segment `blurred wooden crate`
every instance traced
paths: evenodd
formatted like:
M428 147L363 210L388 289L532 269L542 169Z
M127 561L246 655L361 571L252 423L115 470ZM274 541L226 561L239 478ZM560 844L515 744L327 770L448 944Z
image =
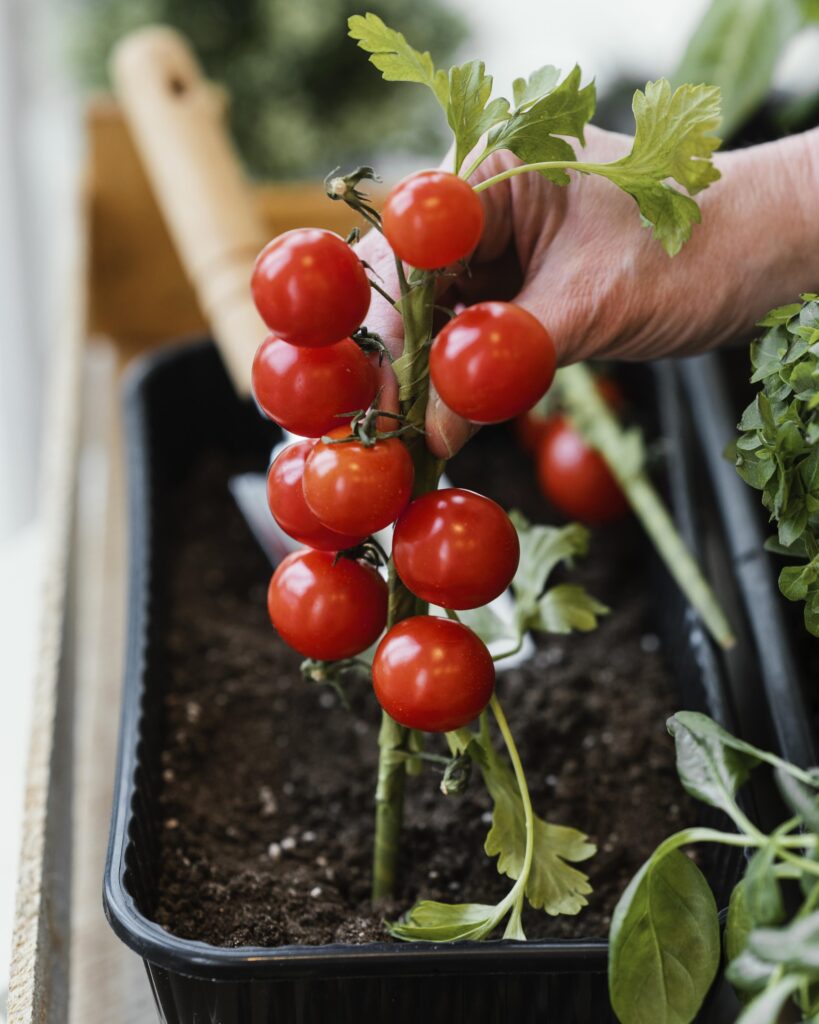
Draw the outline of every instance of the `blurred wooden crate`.
M206 326L152 194L120 111L112 100L102 98L89 104L86 122L88 144L84 194L78 197L74 272L62 335L57 339L44 464L44 511L47 533L39 660L25 800L25 814L8 1007L8 1024L146 1024L156 1017L140 960L115 939L102 915L101 888L114 774L124 630L125 546L126 530L119 411L119 380L128 360L155 346L206 331ZM356 219L343 204L328 201L319 182L259 186L258 202L271 236L297 226L323 226L346 235Z

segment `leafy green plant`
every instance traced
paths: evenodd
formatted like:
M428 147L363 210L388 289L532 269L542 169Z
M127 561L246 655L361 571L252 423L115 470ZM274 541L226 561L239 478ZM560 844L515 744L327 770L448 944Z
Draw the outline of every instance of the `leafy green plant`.
M768 94L775 71L786 45L800 30L819 19L819 5L811 0L712 0L689 42L680 64L672 77L675 82L706 82L719 86L723 100L723 131L727 137L733 136L756 110Z
M783 1006L791 999L805 1020L815 1021L819 1012L819 832L819 772L803 770L728 733L705 715L681 711L667 722L676 746L677 770L685 790L696 799L726 814L737 831L732 832L700 827L688 828L664 840L635 876L615 908L610 933L609 987L612 1004L622 1024L687 1024L695 1019L721 963L720 928L715 899L698 865L682 851L689 845L714 843L754 850L744 877L733 890L723 937L727 976L746 1005L736 1024L776 1024ZM769 834L759 831L742 809L736 795L752 771L768 765L793 816ZM802 897L796 910L786 909L785 886Z
M492 78L478 60L444 70L373 13L349 19L350 33L387 80L423 85L439 104L453 137L454 171L421 171L395 186L379 214L361 187L375 176L371 167L327 177L327 195L350 205L405 258L396 258L396 294L364 273L369 269L338 237L305 228L270 241L257 262L251 286L257 307L276 337L263 342L253 365L256 400L272 419L283 419L292 406L329 416L299 457L293 493L274 468L273 506L288 507L297 526L326 548L292 553L275 571L267 598L273 624L306 658L310 679L333 682L347 669L364 667L363 651L387 627L371 661L374 690L383 710L375 804L373 900L377 904L394 895L406 784L426 763L445 764L442 790L447 796L462 790L471 766L481 775L494 804L484 849L512 884L498 904L421 902L388 928L399 939L426 941L481 939L501 928L508 939L522 940L524 905L552 914L578 914L592 888L577 866L595 852L584 834L536 816L517 749L497 693L493 663L520 649L529 630L560 633L592 630L607 609L576 584L548 585L553 569L586 553L588 532L576 524L560 529L529 524L472 495L500 530L498 548L512 544L514 559L496 561L493 544L461 553L480 574L462 594L463 564L454 565L446 552L479 528L459 520L466 499L454 489L437 490L443 464L431 454L423 433L431 380L457 413L459 401L483 401L487 415L472 415L474 422L498 422L523 412L553 382L554 346L541 323L511 303L480 303L457 315L435 336L436 287L447 266L469 257L483 229L483 208L475 194L517 174L538 173L561 186L570 186L571 173L600 175L633 197L639 214L670 257L680 250L700 214L693 196L719 177L709 158L718 145L719 95L714 87L650 83L634 97L635 136L631 154L610 164L582 161L569 139L581 144L595 105L595 90L576 67L565 77L549 65L514 83L512 100L492 96ZM371 286L395 306L403 321L404 349L391 365L398 383L398 411L383 413L376 389L368 410L351 411L348 378L332 371L333 352L350 341L389 359L381 341L363 326ZM686 563L680 579L717 635L731 635L709 590L643 471L638 437L622 432L603 409L601 421L614 440L595 439L620 462L636 506L654 517L667 552ZM469 363L484 366L483 387L470 389L450 336L465 322L476 346ZM472 187L467 179L497 149L507 149L526 161ZM601 405L593 379L580 368L568 377L566 405ZM416 541L428 553L437 545L424 510L433 504L441 530L453 526L432 569L412 557ZM500 619L482 598L490 575L500 595L509 583L515 604L511 622ZM371 536L397 519L391 558ZM423 733L444 733L450 756L427 751ZM505 345L504 380L486 355ZM489 717L494 719L507 756L494 749ZM373 571L373 562L387 563L388 585ZM330 368L313 387L317 365ZM335 554L332 535L348 537ZM299 395L288 374L297 367ZM430 601L445 614L430 616Z
M819 443L819 296L806 293L800 302L773 310L760 324L769 330L751 346L752 380L762 388L742 415L735 450L737 471L748 484L762 491L762 500L777 528L777 537L768 542L768 548L799 562L781 569L778 587L789 601L805 601L804 622L808 632L819 637Z

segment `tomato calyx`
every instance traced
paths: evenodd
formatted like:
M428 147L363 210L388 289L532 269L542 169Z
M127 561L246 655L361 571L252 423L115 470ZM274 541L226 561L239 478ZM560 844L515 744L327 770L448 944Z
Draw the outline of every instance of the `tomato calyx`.
M344 710L349 712L352 710L345 684L346 678L352 674L369 675L370 668L369 663L360 658L353 657L337 661L324 661L317 659L307 658L300 664L300 671L303 678L308 682L321 686L329 686L336 694Z
M380 387L368 409L354 412L341 414L344 418L351 415L349 435L334 438L325 435L321 439L322 443L329 445L336 445L354 442L359 443L368 448L375 446L377 442L403 436L409 432L423 434L424 430L402 414L385 411L380 408L380 400L384 387ZM395 422L400 425L392 430L381 430L378 422L384 418Z
M371 166L362 165L347 174L339 174L340 167L336 167L324 179L325 193L332 201L342 201L362 216L373 226L381 231L381 216L378 210L373 206L369 196L358 188L359 184L363 181L381 182L382 180Z
M370 536L361 543L352 547L337 552L334 559L334 565L341 558L346 558L355 561L362 561L376 569L382 566L387 567L390 559L384 548L375 537Z
M350 337L365 354L377 354L379 367L382 367L385 357L391 365L394 361L391 353L381 336L377 333L368 329L365 324L358 329ZM371 280L371 285L375 286Z

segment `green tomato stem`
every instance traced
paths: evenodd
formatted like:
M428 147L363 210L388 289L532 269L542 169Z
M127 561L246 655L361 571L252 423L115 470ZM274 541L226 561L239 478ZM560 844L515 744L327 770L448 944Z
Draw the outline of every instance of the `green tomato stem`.
M406 358L395 367L398 378L401 411L419 430L406 436L405 442L413 460L415 472L414 496L436 489L443 465L430 454L422 433L428 394L428 356L431 339L435 279L429 274L413 274L408 282L402 266L397 263L401 298L396 305L403 318ZM379 734L379 758L375 802L375 829L372 880L372 902L377 905L394 896L398 869L405 786L408 766L417 762L410 755L410 731L397 723L384 711ZM427 606L403 586L390 560L389 569L389 596L388 629L406 617L425 613Z
M631 441L598 391L593 375L584 364L574 364L560 370L558 379L561 393L573 424L590 446L600 452L672 576L697 612L710 633L723 648L731 648L735 641L730 625L713 591L676 528L668 511L644 470L641 458L637 458Z
M546 161L519 165L509 168L473 186L474 191L480 192L485 190L493 185L518 175L531 172L539 172L549 170L575 170L582 173L608 176L606 164L587 163L576 161ZM485 158L482 154L480 159L475 162L464 177L468 178Z

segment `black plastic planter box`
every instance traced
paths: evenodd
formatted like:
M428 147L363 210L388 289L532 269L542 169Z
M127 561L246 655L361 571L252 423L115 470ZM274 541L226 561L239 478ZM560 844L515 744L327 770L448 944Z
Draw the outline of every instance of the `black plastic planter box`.
M162 668L157 640L163 628L161 603L157 599L164 570L160 528L167 486L193 458L215 446L232 447L255 456L263 468L274 434L250 406L236 400L213 347L206 342L151 357L130 380L126 401L131 521L129 634L117 781L104 889L105 913L118 936L144 959L161 1018L168 1024L375 1024L491 1024L603 1024L614 1019L608 1004L606 974L607 944L603 935L586 940L473 943L256 948L221 948L173 936L151 920L157 894ZM657 565L654 600L664 649L678 681L680 706L707 711L732 730L743 723L737 709L759 707L758 693L733 693L712 644L663 569ZM708 539L715 526L690 499L690 425L683 419L673 371L663 366L654 373L643 371L644 393L657 403L647 414L660 421L669 445L670 491L677 520L689 538ZM742 867L742 852L723 849L704 866L722 907Z
M806 693L806 680L796 644L796 632L803 630L800 605L798 617L788 614L794 610L778 590L774 557L764 550L764 541L774 530L766 522L767 514L762 507L759 493L744 483L724 453L727 445L737 437L736 426L744 406L738 381L729 389L724 366L718 354L709 354L679 364L700 442L701 453L715 493L734 574L740 589L742 604L749 623L755 657L781 754L801 767L818 763L814 712ZM740 352L730 353L733 368L744 382L751 372L746 350L741 350L745 360L736 360ZM819 641L813 641L815 650L819 650Z

